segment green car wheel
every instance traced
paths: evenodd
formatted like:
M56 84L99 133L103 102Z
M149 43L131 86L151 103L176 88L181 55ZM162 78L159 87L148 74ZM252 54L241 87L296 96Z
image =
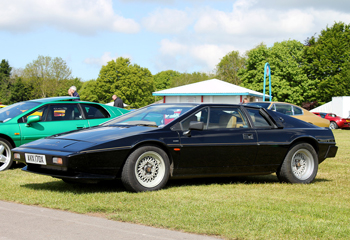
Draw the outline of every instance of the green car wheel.
M2 138L0 138L0 171L6 170L12 166L13 161L11 155L11 151L12 147L10 143L6 140Z

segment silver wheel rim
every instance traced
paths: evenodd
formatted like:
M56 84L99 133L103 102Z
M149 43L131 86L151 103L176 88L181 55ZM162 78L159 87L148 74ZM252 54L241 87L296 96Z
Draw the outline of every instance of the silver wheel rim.
M329 129L330 128L331 129L335 129L335 125L333 125L337 123L331 122L330 125Z
M157 153L153 151L148 151L139 156L139 157L136 162L135 167L135 175L138 182L144 187L151 188L156 186L163 180L165 173L165 166L163 158Z
M301 149L294 153L294 154L292 158L291 165L294 176L300 180L305 180L309 178L313 173L314 167L314 163L312 154L307 150L305 149Z
M9 163L10 165L11 157L11 152L9 146L5 143L6 142L0 141L0 171L2 171L8 168Z

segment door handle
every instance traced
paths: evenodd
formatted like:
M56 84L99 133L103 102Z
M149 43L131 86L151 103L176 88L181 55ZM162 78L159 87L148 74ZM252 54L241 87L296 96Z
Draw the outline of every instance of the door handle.
M243 139L248 140L253 140L254 139L254 135L250 133L248 134L243 134Z

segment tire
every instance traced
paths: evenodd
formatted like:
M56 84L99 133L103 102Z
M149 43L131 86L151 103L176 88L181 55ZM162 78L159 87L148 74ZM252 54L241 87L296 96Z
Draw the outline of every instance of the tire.
M318 168L318 157L316 152L314 148L310 144L306 143L299 143L292 146L286 156L280 168L277 172L278 179L282 182L307 184L312 182L315 178L317 174Z
M3 171L8 169L12 166L13 162L12 156L11 153L12 145L6 140L2 138L0 138L0 171Z
M329 128L332 129L338 129L338 127L337 123L332 121L330 124Z
M127 190L135 192L152 191L158 190L164 187L168 181L170 165L168 156L163 150L155 146L147 145L138 148L130 154L126 161L122 171L121 178L122 182L124 186Z

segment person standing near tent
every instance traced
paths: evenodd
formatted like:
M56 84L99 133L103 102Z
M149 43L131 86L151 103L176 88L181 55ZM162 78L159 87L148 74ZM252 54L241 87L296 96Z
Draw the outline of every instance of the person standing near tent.
M119 98L115 95L113 95L112 98L114 101L114 105L115 107L124 108L124 105L122 99Z

